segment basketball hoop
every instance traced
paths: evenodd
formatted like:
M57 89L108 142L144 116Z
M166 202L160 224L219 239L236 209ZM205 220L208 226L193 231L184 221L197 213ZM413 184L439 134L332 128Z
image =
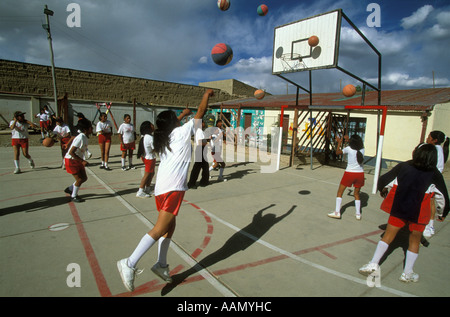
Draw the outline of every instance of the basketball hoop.
M284 54L281 54L279 58L281 61L285 72L286 71L294 71L299 69L303 69L307 68L306 64L303 61L301 54L295 53L288 53Z

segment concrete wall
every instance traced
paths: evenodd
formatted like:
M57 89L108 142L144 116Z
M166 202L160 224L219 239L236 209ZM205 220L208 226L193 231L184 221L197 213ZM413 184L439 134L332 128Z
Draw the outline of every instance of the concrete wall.
M206 88L197 86L166 82L137 78L97 73L61 68L55 68L58 98L63 97L67 92L69 100L97 100L103 102L119 102L132 103L135 98L138 103L162 106L198 106ZM53 97L53 84L50 66L45 66L4 60L0 60L0 92L33 95L40 97ZM227 93L216 89L213 102L224 101L233 98Z

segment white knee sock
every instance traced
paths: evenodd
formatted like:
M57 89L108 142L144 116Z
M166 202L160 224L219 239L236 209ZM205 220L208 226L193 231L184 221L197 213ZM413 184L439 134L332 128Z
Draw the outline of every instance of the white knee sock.
M121 158L121 166L124 167L125 167L125 158Z
M141 258L153 245L156 241L148 234L145 234L132 254L128 259L128 263L127 263L129 267L134 268L136 267L136 265Z
M413 267L416 260L418 256L418 253L414 253L408 250L406 254L406 258L404 270L404 273L408 274L413 272Z
M356 214L360 215L359 214L361 213L361 201L359 200L355 200L355 204Z
M377 247L372 259L370 262L370 263L374 263L379 264L379 262L384 254L387 250L389 246L388 244L382 241L379 241L377 245Z
M336 197L336 207L335 212L340 213L341 206L342 200L342 198L340 197Z
M159 239L158 256L158 260L159 264L163 267L166 267L167 265L167 254L171 240L170 238L166 238L162 237Z
M78 187L74 185L73 184L73 188L71 196L72 197L74 198L75 197L79 194L78 193L80 187Z
M14 160L14 162L15 168L19 168L19 160Z

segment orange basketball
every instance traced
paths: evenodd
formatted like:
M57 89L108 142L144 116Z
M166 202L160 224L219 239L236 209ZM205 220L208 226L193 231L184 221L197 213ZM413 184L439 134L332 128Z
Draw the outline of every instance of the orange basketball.
M343 88L342 92L345 97L351 97L355 95L356 91L356 89L354 85L348 84L350 85L347 85Z
M55 143L53 138L45 138L42 143L43 146L48 147L52 147L54 144Z
M319 38L316 36L315 35L311 36L308 40L308 44L312 47L314 47L318 45L319 43Z
M256 99L260 100L264 98L265 96L265 92L262 90L259 89L255 91L254 95Z

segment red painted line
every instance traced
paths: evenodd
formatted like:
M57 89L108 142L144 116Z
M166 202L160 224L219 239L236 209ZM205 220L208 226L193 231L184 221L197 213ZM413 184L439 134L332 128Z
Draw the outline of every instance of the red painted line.
M87 257L99 291L101 296L103 297L112 295L101 269L90 241L82 223L82 221L79 215L76 207L73 202L68 202L69 206L78 231L79 236L83 245Z
M212 234L213 232L213 227L214 229L213 225L208 224L207 234L208 232L208 234Z
M208 245L211 239L211 238L210 236L206 236L204 239L202 244L201 247L203 249Z
M195 258L194 259L198 257L198 255L200 255L202 253L203 249L197 248L191 255L191 257Z

